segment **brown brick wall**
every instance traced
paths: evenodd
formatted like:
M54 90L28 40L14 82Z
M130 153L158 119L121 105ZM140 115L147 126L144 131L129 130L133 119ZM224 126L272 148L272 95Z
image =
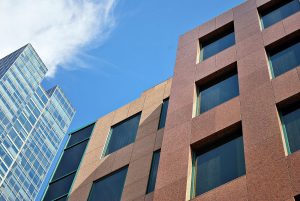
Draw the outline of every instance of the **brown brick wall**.
M266 46L300 29L300 16L299 12L264 30L261 31L257 7L269 2L268 0L249 0L237 7L236 7L181 36L178 47L167 120L165 130L157 179L154 201L190 200L191 176L191 145L196 143L200 144L212 139L214 135L237 123L242 124L246 167L246 175L212 190L193 199L199 201L282 201L293 200L293 196L300 193L300 151L287 156L282 138L282 134L276 105L292 96L299 94L300 90L299 68L290 71L274 79L270 79L268 60L265 51ZM237 65L240 95L194 118L195 88L195 83L199 82L204 79L209 79L210 75L218 72L235 61ZM236 44L229 48L201 62L196 62L199 51L198 39L233 21L234 25Z
M152 194L145 196L152 158L153 152L161 148L162 141L163 139L164 129L158 129L158 126L162 101L170 95L171 79L166 81L146 91L142 94L140 98L101 118L97 121L89 143L72 187L69 200L72 201L82 201L87 200L93 181L97 180L102 177L129 164L126 179L122 196L122 201L145 200L151 200ZM115 124L139 112L142 112L138 131L135 142L119 150L101 158L101 157L110 128Z
M300 16L299 12L283 20L264 30L261 30L257 8L271 1L269 0L249 0L181 36L179 40L173 79L160 84L142 94L139 99L105 116L98 120L72 189L70 199L72 201L86 200L93 182L98 179L128 164L129 166L121 201L181 201L190 200L191 178L192 163L191 158L191 146L205 143L234 125L242 125L246 168L246 175L238 178L197 197L192 201L292 201L294 196L300 193L300 151L287 155L283 141L282 132L276 105L284 103L292 97L299 97L300 91L300 67L290 71L271 80L265 47L298 30L300 26ZM216 74L233 63L237 64L240 95L198 116L195 116L195 83L211 79L212 75ZM105 142L111 126L141 111L142 116L135 143L125 147L103 158L100 158ZM199 39L231 22L234 24L236 44L229 48L201 62L197 61L199 50ZM153 151L161 148L161 153L158 174L154 193L145 195ZM162 100L171 94L165 129L157 130Z

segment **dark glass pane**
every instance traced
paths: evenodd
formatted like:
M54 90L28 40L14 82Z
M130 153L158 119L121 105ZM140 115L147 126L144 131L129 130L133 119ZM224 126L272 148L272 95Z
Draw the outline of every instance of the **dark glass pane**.
M287 136L287 138L291 153L292 153L300 149L300 108L298 105L296 108L292 108L292 110L291 111L287 111L287 113L282 113L282 117L283 123L284 124Z
M160 150L155 152L154 152L152 160L151 168L149 177L147 189L147 193L153 192L155 187L156 181L156 179L158 168L160 156Z
M264 28L266 28L284 19L300 10L300 5L299 0L291 0L289 1L283 1L283 3L279 4L272 9L267 12L263 13L261 13L261 16Z
M77 170L82 158L84 152L88 142L88 140L87 140L83 142L65 150L64 151L58 166L56 170L53 178L52 181L54 181L59 178L65 176L65 175Z
M243 141L242 136L230 140L225 143L213 148L206 152L198 154L196 158L195 168L196 190L195 194L198 195L202 194L210 190L230 181L245 174L245 166L243 145Z
M165 127L165 123L166 119L168 106L169 102L169 99L167 99L163 101L163 105L162 106L160 118L159 125L158 129L164 128Z
M68 199L68 197L66 196L63 197L56 200L54 201L67 201Z
M270 54L270 59L273 71L275 77L280 75L300 65L300 45L299 38L297 42L298 43L293 44L285 49L281 50L281 51Z
M300 201L300 195L296 195L298 196L295 196L295 201Z
M126 177L128 167L125 167L97 181L93 183L93 185L89 196L88 201L120 201Z
M138 128L139 123L140 119L140 114L138 114L112 127L111 130L109 142L107 147L105 155L107 155L129 144L134 142Z
M232 32L222 36L222 37L215 39L217 40L207 42L203 42L201 45L202 49L202 60L204 60L218 53L231 46L235 44L235 35L233 31Z
M76 132L72 133L68 142L67 147L69 147L84 140L89 138L93 130L94 126L94 124L90 125Z
M51 201L64 195L68 193L71 187L73 180L75 176L75 173L74 173L70 175L50 184L47 190L46 194L44 198L44 201Z
M234 74L224 78L223 80L219 82L209 86L199 91L200 111L200 113L203 113L227 101L239 95L238 77L237 74Z

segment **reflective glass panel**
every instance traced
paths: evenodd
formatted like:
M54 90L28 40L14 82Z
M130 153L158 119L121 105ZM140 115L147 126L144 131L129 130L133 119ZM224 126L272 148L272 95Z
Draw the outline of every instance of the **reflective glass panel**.
M219 82L214 82L207 86L200 88L199 89L199 99L198 99L200 103L200 114L205 112L229 100L239 95L238 77L236 73L233 73L226 76L225 76L220 80L217 81Z
M195 179L195 195L199 195L230 181L245 174L245 164L244 157L243 140L240 132L238 132L236 137L232 139L227 139L225 142L223 141L217 143L202 152L196 153L195 162L195 173L194 171Z
M43 200L46 201L51 201L64 195L68 193L71 187L73 180L75 176L75 173L74 173L70 175L61 179L50 184L47 190L47 192Z
M228 33L229 32L224 32L221 36L212 40L206 41L201 43L202 59L201 59L202 61L232 46L235 44L235 35L233 30L232 30Z
M165 123L166 119L168 106L169 102L169 99L165 99L163 102L161 111L159 125L158 129L164 128L165 127Z
M84 140L89 138L93 130L94 126L94 124L93 124L91 125L90 125L82 129L71 134L70 138L68 142L67 147L69 147Z
M54 176L52 180L53 181L72 172L77 170L81 161L82 157L86 147L88 140L83 142L65 150L64 151L58 166L55 172Z
M291 15L292 15L300 10L300 5L299 0L285 0L278 4L273 7L265 12L261 12L261 17L262 23L264 28L267 28L272 25L286 18Z
M140 119L140 113L136 115L131 117L123 121L112 127L110 132L109 141L106 150L105 155L107 155L117 150L134 142L138 128L139 123Z
M109 175L94 182L89 196L88 201L100 201L98 200L105 201L120 201L121 199L123 188L125 181L128 167L125 167Z
M287 139L290 151L292 153L300 149L300 104L298 104L294 106L283 112L282 113L282 118L283 124L287 137Z
M273 72L274 77L276 77L290 70L295 68L300 65L300 39L298 38L296 42L292 44L291 44L287 47L280 48L276 48L275 51L269 53L271 65Z
M153 155L151 167L148 183L147 189L147 193L149 193L153 192L155 187L156 181L157 172L159 164L160 154L160 150L155 152L154 151Z

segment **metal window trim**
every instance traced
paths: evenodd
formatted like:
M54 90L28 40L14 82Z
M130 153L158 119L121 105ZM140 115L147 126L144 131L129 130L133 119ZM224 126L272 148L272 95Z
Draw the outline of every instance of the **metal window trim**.
M81 159L81 160L77 169L73 180L69 190L68 193L67 199L68 198L69 198L70 193L73 189L74 183L75 182L77 177L78 171L81 167L82 163L83 160L82 160L85 156L87 149L88 145L89 147L90 140L95 130L96 124L98 122L93 122L82 128L83 129L94 124L93 128L91 132L91 134L88 140L89 140L86 146L82 156Z
M118 169L103 176L93 181L93 182L90 188L89 194L87 200L88 201L89 201L91 195L94 189L93 188L94 184L98 182L103 179L113 175L118 172L126 168L127 168L127 170L125 178L122 186L121 197L122 199L123 190L124 192L124 187L125 185L128 172L129 164L126 165Z
M149 191L149 185L150 177L153 172L153 165L154 155L155 153L159 153L160 154L161 153L161 149L159 149L157 150L152 153L152 157L150 171L148 177L147 187L146 190L146 194L152 193L155 189L154 187L153 191ZM158 161L158 165L159 167L159 163Z
M159 130L165 127L164 125L164 127L160 127L161 119L162 119L162 115L163 107L166 101L169 101L169 97L168 97L164 99L163 100L161 106L161 108L159 120L158 126L157 130ZM167 117L167 114L166 115Z
M292 153L290 148L288 136L286 129L286 127L284 123L283 118L282 112L279 112L279 115L281 123L283 134L284 139L285 143L284 143L285 145L287 150L287 154L290 155Z
M71 132L67 135L69 139L67 141L64 146L64 148L58 160L57 161L56 167L55 168L52 173L51 178L50 176L49 182L46 189L44 190L43 195L41 200L44 200L46 194L49 188L50 183L53 178L55 173L62 158L64 152L67 147L67 145L70 139L72 134L93 124L95 124L96 124L96 122L92 122L87 125L83 126L78 129L74 130L76 131ZM72 184L68 193L68 197L69 197L69 193L71 190L73 186L73 183L76 179L77 174L77 170L80 168L81 162L80 163L78 169L77 168L76 173L73 180ZM92 131L92 133L90 137L92 136L95 126L95 125L94 126L94 127ZM84 153L82 157L83 158L85 153ZM89 142L87 145L88 146ZM81 160L82 162L82 159Z

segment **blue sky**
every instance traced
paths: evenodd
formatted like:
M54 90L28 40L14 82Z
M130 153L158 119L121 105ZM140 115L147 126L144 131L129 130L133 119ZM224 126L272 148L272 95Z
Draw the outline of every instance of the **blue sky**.
M201 0L192 0L183 2L178 0L169 1L153 0L149 1L131 0L129 1L118 1L114 10L115 26L106 39L99 46L95 44L90 49L86 50L83 55L79 55L81 61L79 65L75 62L70 64L73 70L62 68L58 68L55 77L47 79L44 84L47 87L57 84L61 86L67 96L78 111L69 130L73 130L87 124L137 98L145 90L167 79L173 75L176 51L179 36L184 33L235 6L243 2L242 0L233 0L229 1L211 0L207 1Z

